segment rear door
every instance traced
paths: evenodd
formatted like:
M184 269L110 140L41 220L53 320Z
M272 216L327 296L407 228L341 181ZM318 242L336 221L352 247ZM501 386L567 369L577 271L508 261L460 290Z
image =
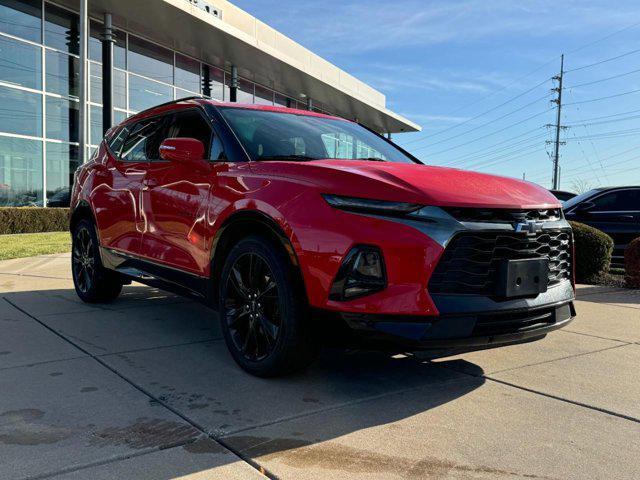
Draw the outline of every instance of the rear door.
M640 188L625 188L606 192L590 200L596 206L585 212L578 212L568 217L603 231L613 238L614 244L613 263L617 265L623 265L624 249L632 240L640 235Z
M94 210L101 243L103 247L131 253L139 253L141 237L141 219L139 205L140 196L146 171L147 163L142 159L128 154L139 135L144 133L140 123L124 126L109 141L109 148L105 148L107 157L102 168L96 171L95 186L91 194L91 200Z
M144 256L159 263L198 275L205 276L209 264L207 211L208 201L215 175L214 169L194 170L192 166L176 162L157 160L150 163L145 182L143 194L143 211L147 224L142 241L142 251ZM211 151L213 132L209 122L199 108L190 108L177 111L167 116L167 125L163 138L189 137L200 140L205 145L205 158L209 157ZM215 144L220 145L216 138Z

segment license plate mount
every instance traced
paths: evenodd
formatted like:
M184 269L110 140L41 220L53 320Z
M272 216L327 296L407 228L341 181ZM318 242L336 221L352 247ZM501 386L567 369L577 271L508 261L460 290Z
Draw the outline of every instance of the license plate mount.
M497 296L509 298L514 297L533 296L547 291L547 287L549 271L549 260L546 258L529 259L507 260L503 261L499 269L497 288Z

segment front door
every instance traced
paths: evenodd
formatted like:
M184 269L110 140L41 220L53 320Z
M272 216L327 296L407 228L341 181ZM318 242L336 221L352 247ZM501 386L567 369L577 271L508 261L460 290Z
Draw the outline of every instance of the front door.
M142 241L142 254L150 260L204 277L209 267L207 209L212 186L216 176L214 168L210 169L194 170L191 166L177 162L161 161L150 162L145 182L142 208L147 224ZM198 108L177 111L168 117L165 138L195 138L204 143L207 157L211 151L212 135L212 127Z

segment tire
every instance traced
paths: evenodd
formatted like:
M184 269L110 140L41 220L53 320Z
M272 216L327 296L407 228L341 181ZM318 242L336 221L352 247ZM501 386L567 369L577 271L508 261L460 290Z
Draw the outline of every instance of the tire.
M273 377L303 370L316 358L319 350L308 321L306 296L297 272L280 246L261 236L250 236L241 240L228 254L220 278L218 300L222 331L229 351L238 365L250 374L261 377Z
M86 218L76 224L72 232L72 253L71 258L72 274L75 290L80 299L87 303L107 303L116 299L120 294L123 284L118 274L105 268L101 262L98 239L94 224Z

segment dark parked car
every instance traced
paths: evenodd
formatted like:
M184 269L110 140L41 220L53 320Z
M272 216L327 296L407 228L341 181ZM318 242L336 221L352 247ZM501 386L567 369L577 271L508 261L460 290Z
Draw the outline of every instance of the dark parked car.
M613 238L615 244L612 262L613 267L624 267L624 251L627 245L635 238L640 236L640 186L630 186L628 187L613 187L593 189L564 202L565 215L567 219L584 223L605 232Z
M577 194L572 192L565 191L559 190L550 190L550 191L558 200L563 201L563 202L571 199L577 196Z

